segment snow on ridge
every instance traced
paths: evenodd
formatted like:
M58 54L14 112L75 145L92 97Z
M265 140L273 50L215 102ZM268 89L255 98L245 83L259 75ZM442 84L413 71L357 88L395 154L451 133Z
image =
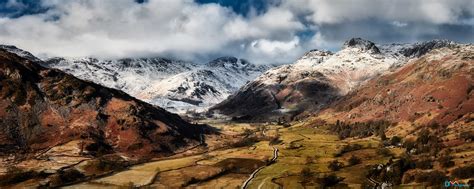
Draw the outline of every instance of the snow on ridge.
M277 85L281 83L290 83L302 80L309 76L314 75L318 76L318 78L330 80L337 84L342 94L346 94L369 79L381 74L391 71L395 68L400 67L415 55L418 56L434 48L438 48L455 44L453 42L442 40L434 40L425 42L409 44L376 44L366 40L358 38L354 38L345 42L341 50L334 53L328 51L316 50L312 50L306 53L292 64L275 67L265 72L253 81L267 85Z
M252 80L269 68L268 66L254 65L245 60L232 57L225 57L217 59L206 64L199 64L178 60L162 58L129 58L113 60L101 60L93 58L53 58L46 61L46 66L59 69L74 75L82 79L87 80L109 87L115 88L123 91L137 98L158 106L165 108L170 111L177 113L183 113L189 110L203 111L209 107L220 102L250 80Z

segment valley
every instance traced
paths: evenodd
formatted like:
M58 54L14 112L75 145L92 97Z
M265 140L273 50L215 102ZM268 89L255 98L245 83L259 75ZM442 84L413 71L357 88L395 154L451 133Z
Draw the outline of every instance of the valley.
M0 130L0 188L257 188L367 188L388 187L413 188L440 187L446 182L453 181L474 184L474 138L473 45L436 40L413 44L378 45L360 38L354 38L345 42L341 51L334 53L328 51L310 50L294 63L273 68L254 66L243 60L230 57L220 58L203 65L198 65L160 58L108 60L82 59L69 62L64 59L51 59L45 62L22 50L9 46L0 48L0 108ZM155 105L149 100L156 95L185 105L180 115L169 112L177 109L159 103ZM197 100L207 101L212 103L191 105ZM145 91L153 97L143 96L136 91Z
M121 171L88 181L68 186L64 188L129 188L133 187L156 188L240 188L248 178L250 174L261 166L268 164L256 173L245 188L321 188L321 179L333 174L344 180L337 183L338 188L360 188L364 186L374 186L382 181L377 178L366 177L373 166L381 166L393 161L397 161L405 157L406 149L402 146L383 146L383 142L377 135L365 138L350 138L341 140L324 125L315 124L310 122L296 122L288 127L278 125L235 123L216 123L215 128L223 128L222 132L239 138L245 138L249 128L256 135L263 136L262 132L272 137L279 136L271 141L258 141L247 146L212 150L196 155L190 155L183 157L170 157L163 160L153 161L133 166ZM465 162L474 162L472 156L474 149L472 143L457 147L463 151L454 154L454 160L460 168ZM422 187L428 184L416 183L403 183L402 188ZM342 164L338 170L333 170L329 165L336 160ZM274 156L273 146L278 150L278 157L273 164L269 162ZM361 146L358 148L344 151L348 146ZM354 156L359 158L359 162L350 159ZM216 141L209 141L209 145L216 145Z
M335 0L0 0L0 189L285 189L474 189L474 0L367 0L361 1Z
M241 147L232 147L223 149L211 150L201 154L155 161L133 166L123 171L89 181L68 186L65 188L124 188L128 187L159 188L241 188L253 171L260 169L247 184L245 188L320 188L324 185L340 188L351 188L372 187L383 182L380 178L368 176L373 167L381 166L385 169L393 162L397 162L405 159L406 148L398 145L384 145L383 143L391 140L382 141L377 135L365 138L349 138L341 140L337 135L329 130L327 125L319 125L311 121L307 122L297 122L288 127L279 125L265 124L223 123L216 124L216 128L230 128L222 131L235 137L245 138L249 128L254 135L262 137L263 133L272 137L272 141L260 141ZM451 170L473 162L474 146L470 144L465 144L457 147L457 152L452 155L456 166L450 168ZM410 182L401 184L402 188L422 187L430 185L422 182ZM340 180L335 183L326 183L323 179L333 175ZM278 149L278 156L274 163L270 163L275 151L271 147ZM335 160L341 164L332 167ZM424 170L419 168L414 168L409 171ZM435 160L435 167L439 166Z

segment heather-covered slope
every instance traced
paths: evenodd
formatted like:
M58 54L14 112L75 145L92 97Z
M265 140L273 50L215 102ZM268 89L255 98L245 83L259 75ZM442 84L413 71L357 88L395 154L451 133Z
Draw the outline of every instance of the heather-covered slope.
M454 121L464 117L468 118L474 111L474 45L460 45L455 47L435 49L422 57L409 61L406 65L391 73L372 80L358 89L339 100L334 103L329 109L322 113L323 117L331 117L331 119L338 119L351 122L363 122L371 120L379 120L383 119L392 122L399 122L406 121L424 125L425 124L437 123L441 125L449 125Z
M45 68L35 62L0 49L0 149L1 155L12 153L28 153L46 149L75 140L81 141L81 153L91 155L116 152L126 156L141 157L159 156L169 154L181 147L198 143L202 128L188 123L176 115L136 99L120 91L84 81L58 70Z

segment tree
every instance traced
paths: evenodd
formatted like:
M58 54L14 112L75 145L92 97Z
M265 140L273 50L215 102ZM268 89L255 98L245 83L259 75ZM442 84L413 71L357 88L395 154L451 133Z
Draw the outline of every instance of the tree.
M340 162L336 160L333 161L332 160L328 166L329 169L333 171L337 171L341 169L343 166L344 165Z
M350 166L355 165L356 165L360 163L361 163L361 159L353 155L352 155L350 159L349 160L349 165L352 165Z
M390 141L390 144L393 145L397 145L401 143L402 139L398 136L393 136Z
M300 173L301 181L301 182L305 183L309 182L314 173L309 169L311 168L306 167L302 169Z
M433 186L442 184L447 178L447 176L443 173L439 171L433 171L429 172L423 172L416 175L415 176L415 181L420 183L422 182L426 182L429 184L427 185Z
M443 154L438 160L441 166L441 167L446 168L447 168L451 167L455 165L455 162L451 160L454 158L450 155L448 154Z
M380 148L377 150L377 154L381 155L385 157L393 156L392 155L392 154L390 150L385 148Z
M255 133L251 130L247 128L246 128L243 133L244 136L247 137L248 137L254 134Z
M319 179L319 182L318 182L321 186L319 187L324 188L331 187L336 185L344 179L340 177L338 177L334 174L329 174L331 175L324 176L323 178Z
M379 135L380 135L381 140L383 141L387 140L387 138L384 131L382 130L381 130Z
M452 173L453 176L460 179L464 179L473 178L474 176L474 164L472 164L464 167L460 167L453 170Z

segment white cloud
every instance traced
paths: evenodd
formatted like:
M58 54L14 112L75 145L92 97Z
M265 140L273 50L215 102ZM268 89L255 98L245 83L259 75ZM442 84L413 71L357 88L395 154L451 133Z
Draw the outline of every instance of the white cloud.
M113 57L134 56L130 54L142 51L157 55L165 53L191 57L195 54L215 53L221 51L223 47L231 43L244 43L261 38L276 40L280 38L293 38L295 31L303 29L303 25L293 18L292 12L276 9L250 19L244 18L228 9L216 4L199 5L189 0L151 0L147 3L141 4L136 3L132 0L113 0L94 1L90 0L78 1L60 1L48 0L43 3L54 8L43 14L26 16L1 20L5 22L0 26L0 42L17 45L31 51L36 54L45 54L49 56L88 56ZM270 17L281 17L280 22L275 22ZM59 19L51 19L55 17Z
M283 53L286 52L290 51L296 48L299 44L299 38L295 37L293 40L289 41L272 41L264 39L256 40L258 41L252 41L251 46L255 51L260 52L267 54Z
M179 58L192 59L209 55L231 55L243 57L255 62L290 62L308 50L314 48L333 49L339 47L341 42L350 37L334 39L332 35L320 32L328 25L352 25L350 32L368 33L366 28L361 28L353 23L376 20L405 29L420 22L426 25L472 23L472 17L474 13L472 0L431 0L423 1L401 0L397 1L379 0L287 0L272 4L264 14L251 14L245 17L217 4L198 4L191 0L150 0L146 3L140 4L130 0L41 0L44 5L51 8L45 13L11 18L0 18L0 43L16 45L37 55L50 56L91 56L113 58L135 56L175 56ZM436 35L436 27L415 30L424 34ZM311 30L315 35L304 38L297 36L298 32ZM9 0L10 6L20 6L16 0ZM381 28L368 28L375 31ZM402 35L413 35L407 32ZM380 31L372 33L384 33Z
M394 21L393 20L392 25L399 27L406 27L408 24L404 22Z
M309 19L315 23L320 24L328 23L331 24L349 21L354 21L366 19L375 19L391 21L410 22L424 22L437 24L450 23L455 23L463 13L467 12L474 15L474 1L470 0L425 0L421 1L409 0L399 0L395 1L385 0L359 0L355 1L351 0L285 0L282 6L297 12L309 14Z

